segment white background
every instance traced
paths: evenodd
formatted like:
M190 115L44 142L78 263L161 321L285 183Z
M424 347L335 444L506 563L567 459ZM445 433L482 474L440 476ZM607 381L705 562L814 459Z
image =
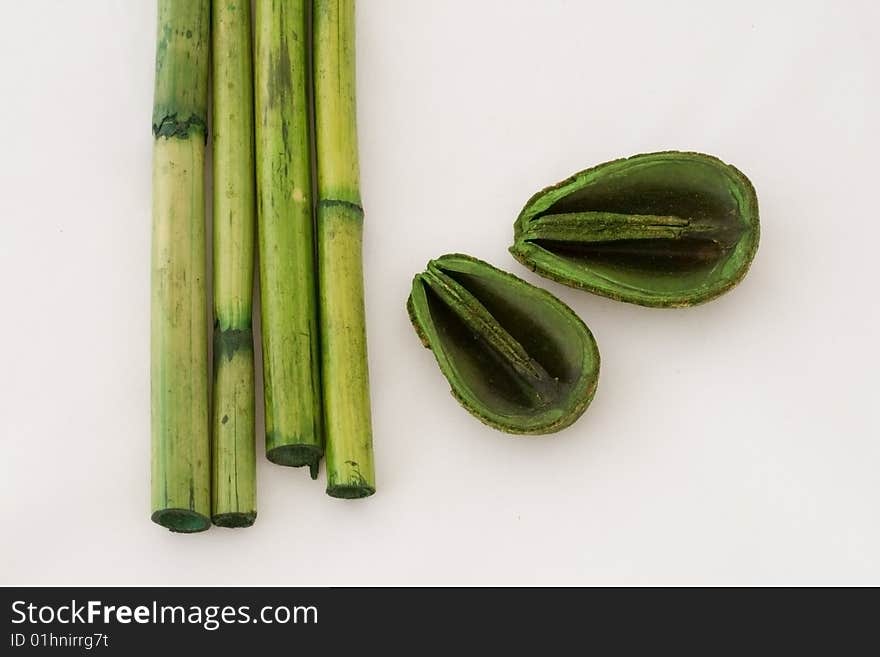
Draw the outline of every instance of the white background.
M880 3L815 1L360 0L358 14L359 112L366 225L366 280L378 493L366 501L332 500L305 472L270 465L259 446L259 518L254 528L176 536L149 522L149 278L151 134L155 7L149 0L4 1L0 36L0 342L3 354L0 382L0 584L727 584L880 583L880 428L878 420L878 82ZM653 310L616 303L547 282L526 271L507 254L515 215L532 193L580 169L621 156L663 149L704 150L737 165L755 182L761 205L762 243L750 275L735 291L713 303L687 311ZM589 412L571 428L551 438L513 438L484 427L455 403L429 352L416 340L404 308L412 276L431 258L451 250L471 253L550 289L580 313L597 337L603 359L599 390Z

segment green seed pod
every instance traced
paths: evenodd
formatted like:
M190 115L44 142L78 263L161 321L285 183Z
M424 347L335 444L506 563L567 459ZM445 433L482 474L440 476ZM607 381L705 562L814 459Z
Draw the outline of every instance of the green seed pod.
M601 164L542 191L530 199L515 223L515 242L510 251L516 259L535 272L552 280L618 300L654 307L686 307L712 300L735 286L746 275L759 243L758 203L752 184L740 171L714 157L700 153L664 152L640 155Z
M573 423L587 408L595 393L599 370L599 353L591 332L570 308L549 293L477 259L465 255L450 254L429 262L426 271L415 276L407 307L412 322L424 345L433 351L442 372L449 382L453 396L470 412L486 424L506 432L518 434L544 434L557 431Z

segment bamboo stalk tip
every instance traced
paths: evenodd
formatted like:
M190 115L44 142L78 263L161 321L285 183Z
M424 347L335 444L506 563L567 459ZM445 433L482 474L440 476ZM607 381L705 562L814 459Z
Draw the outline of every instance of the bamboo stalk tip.
M204 531L210 528L211 522L209 518L202 514L188 509L161 509L153 513L151 517L152 521L176 533L194 533Z
M359 499L371 496L375 493L375 488L366 484L356 484L358 485L346 484L343 485L337 484L328 486L326 491L329 496L340 499Z
M319 462L323 455L323 450L314 445L300 444L290 444L278 446L267 451L266 455L269 461L276 464L291 467L298 467L309 466L310 470L315 471Z
M212 519L215 526L228 528L245 528L253 525L257 515L255 510L250 512L239 512L215 514Z

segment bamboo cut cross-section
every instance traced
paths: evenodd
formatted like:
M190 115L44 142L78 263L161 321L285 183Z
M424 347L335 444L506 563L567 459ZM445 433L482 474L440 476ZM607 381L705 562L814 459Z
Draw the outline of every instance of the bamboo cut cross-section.
M355 87L355 8L353 0L316 0L313 27L316 140L319 202L317 216L317 226L322 375L326 444L327 494L341 498L360 498L374 494L375 484L365 323L362 253L363 212L360 199Z
M210 446L208 404L208 316L206 292L206 262L204 176L210 40L210 0L159 0L153 128L154 138L153 175L153 213L151 287L151 352L152 520L176 532L196 532L210 528L211 502Z
M323 453L317 313L308 100L308 42L307 3L303 0L256 0L255 7L255 99L259 266L261 293L261 319L267 458L284 466L309 466L313 479L317 476L318 464Z
M250 1L245 0L214 0L212 16L213 66L213 110L212 114L213 176L214 389L212 455L212 519L217 526L244 527L252 525L256 517L256 499L254 358L252 326L252 300L255 228L253 86Z

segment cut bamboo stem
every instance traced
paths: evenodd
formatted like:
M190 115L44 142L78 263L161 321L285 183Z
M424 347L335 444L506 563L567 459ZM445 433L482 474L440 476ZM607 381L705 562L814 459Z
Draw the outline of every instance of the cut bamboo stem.
M212 130L213 146L213 239L214 363L212 518L216 526L247 527L254 523L256 516L256 484L254 402L254 359L252 325L252 300L254 256L255 205L254 186L253 81L250 2L246 0L213 0L212 20L213 94Z
M308 466L314 479L323 453L317 312L307 81L308 31L306 0L257 0L255 4L255 48L256 154L261 302L261 319L267 458L281 465Z
M326 444L327 494L341 498L361 498L375 493L375 485L365 323L362 260L363 212L360 199L355 86L355 9L353 0L315 0L313 27L316 141L319 196L317 218L319 277L319 301L322 343L321 356Z
M153 128L154 132L151 333L152 520L176 532L196 532L210 528L211 505L208 370L204 172L210 38L210 0L159 0Z

